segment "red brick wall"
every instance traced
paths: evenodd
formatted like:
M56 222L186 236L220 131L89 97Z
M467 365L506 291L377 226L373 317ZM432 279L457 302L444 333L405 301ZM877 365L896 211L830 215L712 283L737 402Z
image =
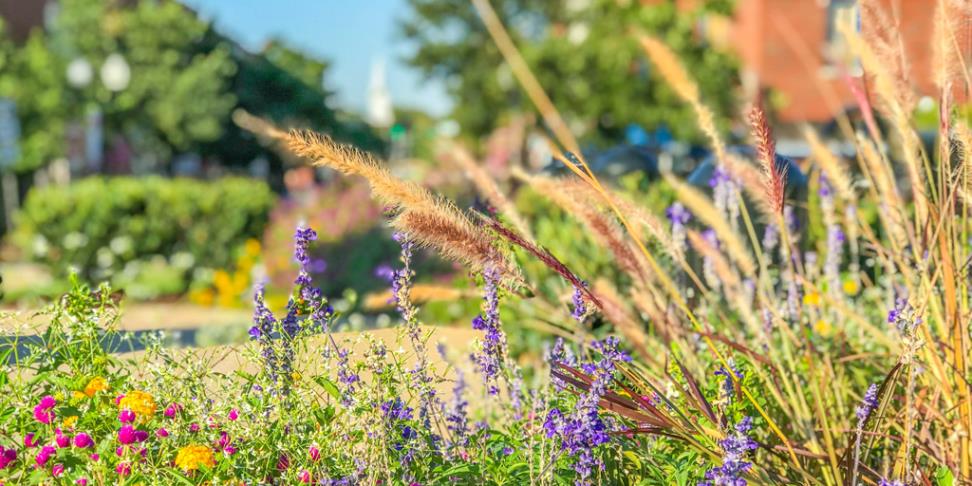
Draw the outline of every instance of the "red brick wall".
M845 82L838 70L828 69L825 54L827 39L827 10L819 0L738 0L732 36L734 47L740 56L747 75L757 79L761 86L770 88L780 95L783 102L778 114L783 121L823 121L831 119L837 110L853 105L853 99ZM899 18L900 31L914 84L920 94L934 95L936 90L932 82L930 44L933 30L934 0L880 0L884 5L889 18ZM967 54L971 51L968 47L972 22L967 16L959 22L959 44ZM877 20L865 17L861 19L862 27L867 33Z

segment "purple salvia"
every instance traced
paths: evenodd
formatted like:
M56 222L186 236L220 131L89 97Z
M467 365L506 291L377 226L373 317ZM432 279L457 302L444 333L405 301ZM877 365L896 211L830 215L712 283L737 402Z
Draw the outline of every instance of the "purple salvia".
M877 408L878 402L878 386L875 384L871 384L866 391L861 403L856 409L855 412L858 422L857 426L859 430L863 430L864 426L872 412Z
M671 233L674 246L680 251L684 252L686 249L686 225L691 219L691 214L680 202L675 202L666 209L665 213L671 224Z
M703 276L708 286L714 290L718 290L721 286L721 281L716 272L713 260L707 256L703 256ZM708 244L717 249L720 247L720 243L714 229L709 228L702 232L702 237Z
M249 331L250 336L259 343L264 363L264 369L275 388L278 378L278 361L272 338L277 323L273 314L267 307L265 303L265 288L263 283L258 283L254 290L254 304L253 325Z
M713 193L712 197L717 209L723 217L729 220L733 228L736 227L740 212L737 197L738 188L729 171L721 165L715 168L709 182L709 186L713 189Z
M593 377L589 388L578 400L573 410L566 414L555 408L550 410L544 424L544 429L548 438L559 438L561 450L573 458L573 467L579 478L575 484L582 485L591 485L590 478L595 468L603 469L604 464L595 454L596 448L610 440L611 427L599 414L598 404L614 379L614 374L618 363L631 360L630 356L618 349L618 338L609 337L604 340L592 342L592 348L601 354L601 359L587 364L582 368Z
M751 428L751 418L747 416L742 419L719 444L723 451L722 464L718 467L712 468L706 472L704 481L699 483L699 486L744 486L749 483L741 477L752 468L752 463L746 461L745 457L748 452L757 448L759 444L748 435Z
M481 313L472 320L472 329L484 331L482 342L482 349L474 355L477 368L483 375L484 382L490 394L495 395L499 392L496 381L503 367L506 351L506 337L501 327L499 311L499 271L494 267L488 267L483 271L484 283L484 295Z
M456 445L461 447L467 445L469 428L467 407L469 402L464 397L467 386L463 371L457 367L454 367L456 371L456 379L455 384L452 390L452 398L448 405L443 404L443 414L445 418L446 425L451 437L451 444ZM438 350L440 355L447 363L448 360L443 343L438 345Z
M721 390L730 402L734 396L735 387L732 375L735 375L736 380L742 380L744 376L742 372L735 365L733 358L729 358L727 362L730 368L732 374L723 367L713 373L718 376L723 376L723 380Z
M572 296L572 301L573 307L571 316L579 323L583 323L588 311L587 305L585 300L583 291L579 288L575 287Z

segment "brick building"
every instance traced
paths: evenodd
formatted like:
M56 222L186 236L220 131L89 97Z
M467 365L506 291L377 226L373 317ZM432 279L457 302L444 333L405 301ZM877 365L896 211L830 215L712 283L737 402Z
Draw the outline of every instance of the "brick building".
M778 117L785 122L809 121L820 122L831 120L835 112L855 105L847 82L863 83L860 68L845 62L837 62L842 56L842 42L836 28L837 17L851 14L864 34L880 25L879 19L871 18L851 0L737 0L736 11L726 30L729 45L741 57L743 85L751 97L760 89L769 88L777 97ZM883 7L884 13L897 24L915 88L919 95L936 97L936 89L932 81L931 62L931 43L936 0L877 0ZM972 50L972 19L966 11L957 22L956 40L968 63Z

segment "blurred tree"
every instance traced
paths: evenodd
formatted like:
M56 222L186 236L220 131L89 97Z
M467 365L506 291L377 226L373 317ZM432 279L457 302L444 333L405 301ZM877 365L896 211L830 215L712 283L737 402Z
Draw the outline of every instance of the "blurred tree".
M50 51L47 40L40 31L33 32L23 46L15 46L6 36L0 19L0 97L10 98L16 105L21 135L19 146L21 158L14 166L15 171L21 172L38 166L62 154L65 126L68 113L64 100L66 86L63 79L64 62Z
M122 89L113 92L105 83L95 81L71 93L82 104L94 102L103 111L107 130L139 135L129 138L142 146L135 149L149 149L164 161L171 154L156 152L167 149L177 152L191 150L199 143L218 139L236 101L228 83L236 68L231 58L229 45L221 45L203 50L200 43L210 27L177 2L136 2L132 5L98 0L63 0L51 34L56 51L66 59L84 58L98 70L111 55L120 54L130 67L130 82ZM59 77L64 78L63 69L56 72Z
M693 114L665 83L654 78L651 67L632 32L644 31L663 38L679 55L698 82L705 101L722 118L731 114L733 92L724 88L736 84L736 64L732 57L709 46L696 34L707 13L730 14L732 0L703 0L693 12L680 11L674 0L662 0L647 3L631 0L495 0L491 2L540 82L568 121L588 140L616 141L622 138L626 124L635 123L650 129L665 125L680 139L697 140L699 136ZM456 102L453 115L467 134L480 138L498 125L507 113L532 109L472 6L445 0L409 0L411 14L400 23L401 35L419 46L408 61L429 77L443 79Z

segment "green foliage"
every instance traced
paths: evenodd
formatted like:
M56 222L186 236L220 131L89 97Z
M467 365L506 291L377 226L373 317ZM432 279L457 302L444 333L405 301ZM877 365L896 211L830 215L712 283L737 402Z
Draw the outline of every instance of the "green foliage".
M699 12L681 13L674 1L652 2L593 0L578 8L566 8L561 1L507 0L492 2L522 54L557 107L569 119L581 122L583 136L595 140L619 140L627 123L636 123L651 129L665 123L679 139L698 138L694 115L654 73L633 35L624 35L619 29L648 32L668 42L697 80L706 103L722 118L732 115L732 86L736 79L736 62L729 56L696 39L695 30L703 12L724 14L730 11L729 1L707 0ZM408 61L428 76L447 80L451 96L458 101L453 114L467 135L480 136L489 133L507 114L534 110L502 59L471 4L458 5L447 0L410 0L412 15L401 24L401 34L420 46Z
M88 178L67 187L38 188L29 193L18 219L19 225L15 238L32 258L47 265L58 275L65 275L69 268L75 268L88 278L102 279L111 278L117 282L136 283L147 279L160 283L150 287L164 289L166 294L182 292L186 283L174 284L173 271L188 278L197 267L225 267L232 262L235 249L247 239L261 236L275 198L265 183L248 179L230 178L206 182L193 180L150 178Z

